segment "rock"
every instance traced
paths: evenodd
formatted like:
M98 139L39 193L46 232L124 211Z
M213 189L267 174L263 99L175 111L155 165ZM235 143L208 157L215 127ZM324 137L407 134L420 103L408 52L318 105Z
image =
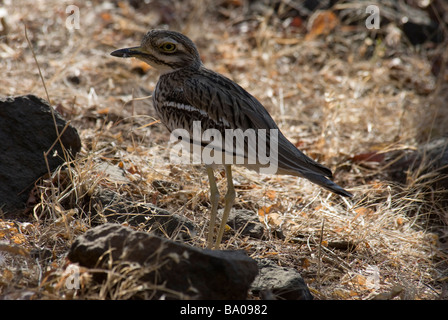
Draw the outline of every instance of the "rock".
M294 269L281 267L277 265L272 261L268 259L258 259L259 274L258 275L252 284L251 289L252 293L266 299L295 300L312 300L313 298L308 288L300 274Z
M412 149L393 151L386 154L384 158L383 164L387 166L386 172L392 180L405 184L408 176L414 176L419 178L421 183L425 182L435 189L448 189L448 137L442 137L421 145L416 149Z
M69 260L88 268L107 268L111 265L122 263L127 265L136 263L142 267L136 268L142 271L138 281L143 281L151 292L151 297L156 299L161 297L170 298L219 299L246 299L250 285L258 273L257 263L240 251L216 251L205 249L200 249L159 237L148 233L135 231L117 224L104 224L91 229L75 240L68 254ZM129 275L123 278L129 279Z
M188 219L177 214L173 214L168 211L148 203L138 202L127 198L107 189L98 188L92 198L93 202L100 206L101 210L100 215L105 219L100 223L109 222L117 222L122 223L126 222L132 226L144 225L157 235L182 240L188 240L196 234L195 225Z
M58 141L50 105L45 101L33 95L0 98L0 207L5 212L15 212L24 208L30 190L37 179L48 172L46 159L50 170L53 170L65 162L62 147ZM70 125L66 126L67 122L54 110L55 119L59 134L65 129L60 140L71 156L75 156L81 147L81 142L76 129ZM50 150L45 160L44 153Z
M264 235L264 225L260 222L256 213L252 211L244 209L238 210L231 210L228 218L227 223L231 228L239 233L244 236L249 236L258 239L262 239ZM223 210L220 210L219 215L222 217Z
M131 181L126 175L125 170L124 170L116 165L112 165L106 162L102 162L96 165L95 165L92 171L96 173L100 174L108 179L114 183L124 184L128 184L132 182Z
M383 28L391 23L399 27L406 36L412 45L419 45L427 41L442 43L445 38L443 31L443 21L441 21L440 15L435 8L438 1L436 0L429 2L426 5L420 4L416 1L381 0L381 5L377 4L379 9L381 29L384 30ZM355 24L365 26L366 19L370 16L370 13L366 13L366 9L370 4L375 4L370 1L362 0L359 6L343 8L337 11L339 17L344 23Z

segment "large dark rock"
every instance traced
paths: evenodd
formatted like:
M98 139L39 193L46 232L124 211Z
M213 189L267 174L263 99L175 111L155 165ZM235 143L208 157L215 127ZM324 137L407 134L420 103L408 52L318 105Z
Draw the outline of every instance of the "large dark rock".
M221 299L246 299L250 285L258 273L257 263L241 251L216 251L196 248L159 237L153 234L135 231L117 224L104 224L91 229L76 239L71 248L68 255L69 260L88 268L96 268L96 275L99 267L105 269L121 264L137 263L141 272L137 280L146 284L152 298L159 298L163 296L170 298Z
M48 172L46 159L50 170L54 169L65 161L62 147L58 140L50 105L45 101L33 95L0 98L0 208L5 212L10 212L22 209L28 197L28 193L37 179ZM75 128L69 125L65 129L66 121L54 110L58 132L65 130L60 139L65 149L73 156L81 149L80 139ZM49 151L48 155L45 160L44 153Z
M254 294L259 296L264 299L293 300L310 300L314 299L300 274L295 269L282 267L279 266L272 261L267 259L258 259L259 274L258 275L252 284L251 290Z

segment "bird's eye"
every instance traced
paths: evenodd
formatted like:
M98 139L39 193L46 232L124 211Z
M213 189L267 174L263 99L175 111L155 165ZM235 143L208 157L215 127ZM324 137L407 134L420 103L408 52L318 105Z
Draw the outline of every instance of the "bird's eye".
M160 47L160 49L166 52L172 52L176 51L177 48L175 44L170 42L165 42L167 43L163 43Z

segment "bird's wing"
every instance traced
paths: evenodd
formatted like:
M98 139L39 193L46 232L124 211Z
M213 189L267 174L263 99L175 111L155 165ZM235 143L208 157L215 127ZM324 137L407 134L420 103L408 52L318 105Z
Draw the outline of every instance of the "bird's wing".
M229 79L219 74L204 68L201 73L192 76L185 80L183 88L183 95L190 105L207 113L211 119L218 123L228 123L230 128L235 129L239 128L243 130L252 129L266 129L267 140L270 138L269 133L270 129L278 129L278 167L286 171L295 172L302 176L306 177L310 174L318 174L331 178L332 174L329 169L309 158L298 149L288 140L283 135L270 115L261 103L245 90L237 84ZM265 144L269 147L269 141Z

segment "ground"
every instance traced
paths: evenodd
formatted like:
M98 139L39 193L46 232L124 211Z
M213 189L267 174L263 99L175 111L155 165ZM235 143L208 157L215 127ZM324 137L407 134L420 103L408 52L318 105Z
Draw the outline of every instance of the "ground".
M191 243L204 248L210 207L207 174L202 166L169 163L169 132L158 122L149 98L158 79L157 71L133 59L119 59L108 54L115 49L138 45L145 32L154 28L168 28L185 33L196 43L206 66L234 80L256 97L268 110L286 137L308 155L332 169L336 182L354 194L353 199L342 199L303 179L287 176L260 175L242 168L234 168L234 181L237 192L236 207L255 211L266 226L267 240L250 239L234 234L228 237L221 248L245 250L251 257L267 257L284 266L297 268L316 299L370 299L374 298L429 299L446 298L447 264L447 209L438 201L443 193L428 189L415 173L409 173L406 185L392 181L385 173L384 162L368 156L392 151L417 148L421 143L446 134L447 108L446 42L412 45L396 24L386 23L378 30L366 28L363 22L349 25L327 10L304 18L294 14L294 4L288 1L153 1L146 5L135 1L4 1L1 9L0 53L2 74L0 85L0 96L34 94L48 100L79 132L84 146L69 173L57 172L55 178L43 181L37 199L32 200L26 221L0 220L0 238L4 252L0 257L0 295L9 299L30 296L55 299L108 297L103 291L85 290L74 295L62 285L67 277L68 262L64 256L75 237L91 227L89 197L99 188L108 188L136 201L148 202L191 219L201 230ZM105 162L126 172L126 182L104 176L99 168ZM153 187L153 180L174 182L180 189L163 195ZM25 259L22 249L28 252L45 252L51 257L45 265L38 259ZM223 172L217 172L221 195L225 192L226 184ZM343 6L354 2L342 1L332 11L339 14ZM64 186L53 186L61 174L66 178Z

